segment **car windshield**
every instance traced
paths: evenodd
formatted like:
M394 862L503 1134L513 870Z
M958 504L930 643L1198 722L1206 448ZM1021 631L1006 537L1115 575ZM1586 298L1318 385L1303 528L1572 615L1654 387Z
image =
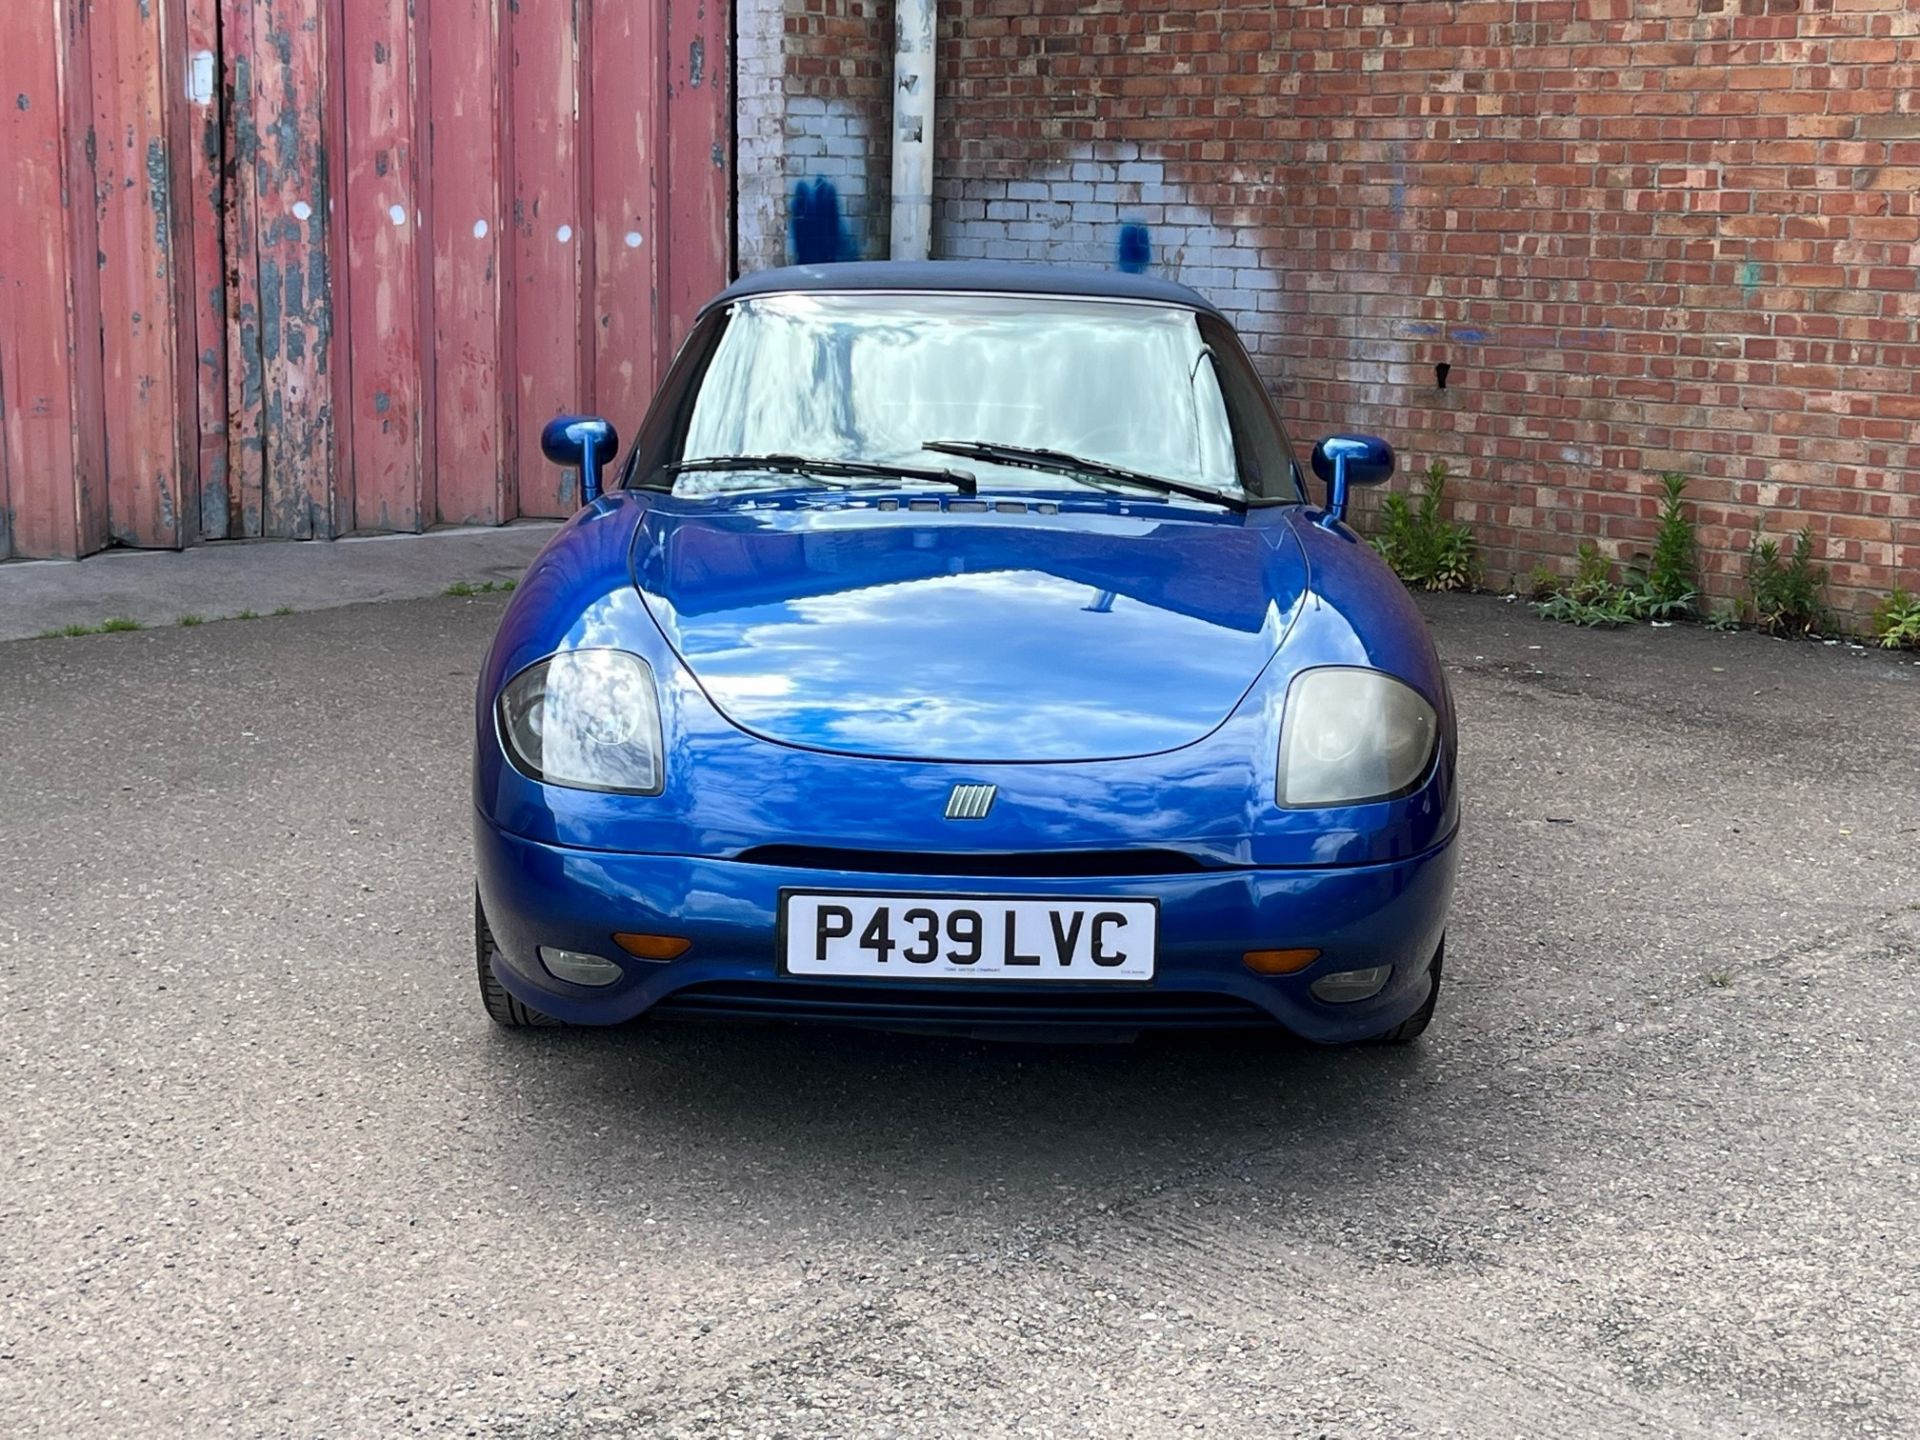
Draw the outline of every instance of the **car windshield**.
M953 457L923 448L931 441L1041 449L1230 494L1241 493L1226 402L1195 312L1172 306L1054 297L959 294L785 293L738 303L714 354L692 408L680 458L776 455L944 467ZM1073 488L1076 476L969 459L983 486ZM684 493L768 480L761 476L706 472L682 475L675 486Z

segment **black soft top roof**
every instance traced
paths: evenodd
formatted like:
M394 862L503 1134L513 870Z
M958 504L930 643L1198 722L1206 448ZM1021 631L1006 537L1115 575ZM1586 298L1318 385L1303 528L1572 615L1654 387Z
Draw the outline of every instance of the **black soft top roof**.
M1156 302L1218 314L1217 308L1190 287L1138 274L1057 266L973 261L880 261L782 267L742 276L705 307L710 308L746 298L777 293L869 291L939 291L1068 296Z

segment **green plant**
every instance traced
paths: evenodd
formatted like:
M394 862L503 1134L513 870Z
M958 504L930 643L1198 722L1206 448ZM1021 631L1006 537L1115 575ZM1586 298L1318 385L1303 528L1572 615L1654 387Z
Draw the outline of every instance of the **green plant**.
M288 604L281 604L274 609L271 613L275 616L283 616L295 613L293 606Z
M1813 563L1813 540L1810 529L1802 528L1796 535L1791 553L1783 557L1778 541L1763 536L1758 528L1749 550L1748 581L1749 605L1756 626L1767 634L1779 636L1811 634L1822 622L1826 612L1822 597L1825 581L1825 569Z
M176 624L181 627L186 628L197 627L204 623L203 617L196 614L184 614L178 617Z
M50 636L70 638L98 633L98 627L83 623L71 623L45 633Z
M1687 478L1671 471L1661 476L1662 499L1653 553L1644 571L1629 567L1616 580L1613 564L1591 540L1581 544L1575 576L1565 582L1538 564L1530 577L1534 608L1547 618L1584 626L1615 627L1639 621L1666 621L1695 614L1698 602L1697 543L1694 525L1684 498Z
M144 628L141 621L127 617L111 617L100 624L98 628L101 633L113 633L139 630Z
M1660 478L1663 492L1654 549L1641 591L1647 598L1648 617L1666 619L1692 615L1698 598L1696 530L1682 498L1687 484L1687 477L1670 471Z
M1647 617L1650 602L1643 585L1615 583L1612 563L1591 540L1581 543L1575 576L1533 607L1545 618L1588 627L1618 627Z
M476 582L456 581L443 589L442 594L449 597L467 597L499 592L511 592L517 583L512 579L494 581Z
M1434 460L1425 471L1425 487L1416 505L1397 491L1384 497L1382 531L1373 541L1374 548L1406 584L1432 591L1468 589L1479 583L1480 567L1470 526L1447 519L1445 491L1448 469L1443 461Z
M1558 593L1562 585L1561 577L1543 562L1536 562L1526 578L1525 592L1531 600L1538 601L1544 600Z
M257 612L251 609L244 609L230 618L238 620L250 620L258 618Z
M1740 627L1740 620L1737 608L1730 603L1713 609L1705 622L1707 628L1715 631L1726 632L1737 631Z
M1565 593L1586 603L1600 603L1609 598L1615 588L1612 578L1612 563L1592 541L1583 541L1578 550L1575 577L1565 588Z
M1875 608L1872 620L1872 633L1884 647L1891 649L1910 647L1920 648L1920 597L1897 587Z

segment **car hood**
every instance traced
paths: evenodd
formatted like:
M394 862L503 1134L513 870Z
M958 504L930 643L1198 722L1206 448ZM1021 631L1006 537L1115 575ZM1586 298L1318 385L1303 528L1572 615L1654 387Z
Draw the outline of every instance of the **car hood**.
M1195 742L1224 721L1274 653L1306 587L1303 552L1277 511L1227 512L1177 506L1064 501L1046 510L1025 502L820 500L661 500L649 507L633 551L634 581L669 642L716 706L737 726L778 743L865 756L982 762L1087 760L1152 754Z

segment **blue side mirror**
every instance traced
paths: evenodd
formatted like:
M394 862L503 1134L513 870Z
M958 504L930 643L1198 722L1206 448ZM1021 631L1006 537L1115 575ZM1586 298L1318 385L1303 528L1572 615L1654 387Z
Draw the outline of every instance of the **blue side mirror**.
M617 432L609 421L595 416L561 415L548 422L541 434L541 450L548 460L561 467L578 467L580 474L582 503L591 503L602 494L602 467L615 457L620 444Z
M1329 488L1323 523L1330 526L1344 519L1350 486L1383 483L1393 475L1396 459L1391 446L1383 439L1366 435L1340 435L1327 438L1316 445L1312 454L1312 469Z

